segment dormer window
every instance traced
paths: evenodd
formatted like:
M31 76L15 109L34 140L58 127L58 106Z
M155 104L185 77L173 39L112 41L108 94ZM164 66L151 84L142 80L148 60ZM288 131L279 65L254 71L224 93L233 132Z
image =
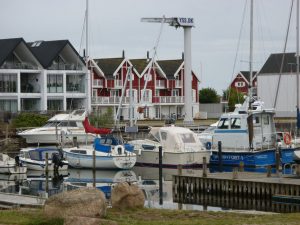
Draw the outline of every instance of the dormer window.
M39 47L43 41L34 41L36 42L32 43L31 47Z

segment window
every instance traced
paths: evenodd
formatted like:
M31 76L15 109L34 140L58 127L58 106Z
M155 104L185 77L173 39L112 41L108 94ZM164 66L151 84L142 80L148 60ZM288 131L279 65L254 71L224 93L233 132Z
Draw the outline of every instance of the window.
M49 99L48 101L47 99L47 109L49 110L53 110L58 111L63 110L63 100L59 100L57 99L53 100Z
M165 132L161 132L161 139L163 140L167 140L167 133Z
M161 107L157 106L155 108L155 118L160 118L160 108Z
M47 92L50 93L62 93L63 91L63 78L62 74L48 74L47 79Z
M267 115L263 115L262 117L264 125L269 125L269 116Z
M0 100L0 111L12 112L16 112L18 111L17 106L17 100Z
M256 117L253 117L253 124L260 124L260 118L258 116L254 116Z
M179 90L177 89L173 89L172 92L172 96L179 96Z
M241 127L241 122L240 118L232 118L231 121L231 129L240 129Z
M235 86L238 87L245 87L245 82L235 82Z
M111 90L110 92L110 96L113 97L118 97L119 95L119 90Z
M17 75L15 74L0 74L0 92L9 93L17 92Z
M229 127L229 122L228 118L224 118L220 119L220 120L217 127L219 128L217 129L228 129Z
M149 82L150 81L152 80L152 75L147 73L147 74L144 75L144 81L147 81L147 77Z
M84 93L85 89L84 82L85 84L85 75L70 75L70 74L66 76L67 93L68 92L77 92Z
M188 133L186 134L179 134L179 136L181 139L183 143L196 143L196 141L193 135L194 134Z

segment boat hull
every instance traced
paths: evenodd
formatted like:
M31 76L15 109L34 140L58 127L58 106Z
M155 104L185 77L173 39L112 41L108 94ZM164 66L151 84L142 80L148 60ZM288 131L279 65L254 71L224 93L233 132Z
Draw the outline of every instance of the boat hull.
M135 165L136 161L136 157L134 156L115 156L110 154L106 154L106 155L99 156L101 155L96 155L95 166L96 169L130 169ZM94 168L93 159L93 155L85 155L64 151L64 155L67 160L68 160L69 164L70 167L77 168Z
M202 151L200 152L163 152L162 161L162 167L165 168L177 168L179 164L180 165L184 168L202 168L203 164L203 157L206 157L208 163L208 161L210 156L210 152L206 151ZM133 151L135 152L137 156L137 160L136 165L139 166L155 167L159 167L159 152L154 150L137 150Z
M27 172L27 167L25 166L17 166L14 164L9 164L3 165L5 164L0 164L0 174L23 174Z
M46 163L43 161L37 161L21 158L20 159L20 160L27 168L29 170L46 171ZM58 167L59 172L60 171L63 170L67 170L68 168L68 163L66 162L64 162L63 165ZM48 170L50 171L54 171L54 164L50 159L48 165Z
M256 151L222 151L222 165L227 166L236 167L240 166L241 162L243 163L244 167L256 168L260 168L269 166L276 167L276 148L271 149ZM295 150L295 148L284 148L280 150L280 162L282 165L289 164L293 163L293 153ZM219 152L213 149L210 159L210 166L215 166L220 164L219 156Z

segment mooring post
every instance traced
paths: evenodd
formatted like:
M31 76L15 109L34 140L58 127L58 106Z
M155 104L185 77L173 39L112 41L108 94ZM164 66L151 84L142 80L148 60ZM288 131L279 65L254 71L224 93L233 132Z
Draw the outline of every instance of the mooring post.
M46 185L45 189L47 194L48 194L49 182L48 184L49 180L48 182L49 176L49 172L48 163L49 157L47 152L46 151L45 158L45 167L46 181Z
M95 189L96 185L96 158L95 149L93 152L93 186Z
M242 172L244 171L244 162L242 161L240 161L239 166L239 171Z
M8 145L8 132L9 134L8 127L10 125L6 124L6 128L5 137L5 145Z
M272 166L270 165L268 165L267 168L267 177L271 177Z
M205 177L206 179L207 175L207 164L206 157L203 157L203 177Z
M296 175L299 176L300 176L300 164L297 164L296 167Z
M163 203L163 194L162 179L162 146L159 146L159 204L162 205Z
M231 179L238 179L238 169L239 168L235 167L233 169L233 178Z
M276 162L275 161L276 165L276 172L277 176L279 176L279 172L280 162L280 147L277 147L275 152L275 156Z
M218 141L218 152L219 166L219 172L223 172L222 157L222 142L220 141Z

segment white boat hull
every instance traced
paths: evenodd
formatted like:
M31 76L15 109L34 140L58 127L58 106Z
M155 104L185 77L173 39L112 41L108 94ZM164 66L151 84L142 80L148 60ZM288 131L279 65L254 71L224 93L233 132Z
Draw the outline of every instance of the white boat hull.
M134 166L136 162L136 158L135 154L129 153L126 155L117 155L109 153L105 153L97 151L95 151L96 156L95 161L95 168L98 169L130 169ZM75 149L77 148L70 148L68 149L64 149L64 156L68 161L70 166L76 168L94 168L93 151L92 149L85 149L87 150L87 154L86 155L74 153L70 152Z
M209 162L210 152L206 151L196 151L194 152L163 152L162 161L162 166L165 168L177 168L179 164L180 166L181 164L183 168L202 167L203 165L203 157L206 157L206 162L208 163ZM135 152L137 156L137 160L136 165L139 166L145 166L158 167L159 165L159 152L155 150L136 150L133 152Z
M27 159L21 158L20 156L20 161L26 166L28 170L46 171L46 165L45 161L38 161ZM54 163L52 163L52 160L49 160L48 165L48 171L54 171ZM62 170L67 170L68 168L68 164L65 160L64 163L64 164L61 168L59 165L58 169L59 171Z
M15 163L11 164L4 164L0 163L0 174L23 174L27 172L27 167L25 166L16 166Z

